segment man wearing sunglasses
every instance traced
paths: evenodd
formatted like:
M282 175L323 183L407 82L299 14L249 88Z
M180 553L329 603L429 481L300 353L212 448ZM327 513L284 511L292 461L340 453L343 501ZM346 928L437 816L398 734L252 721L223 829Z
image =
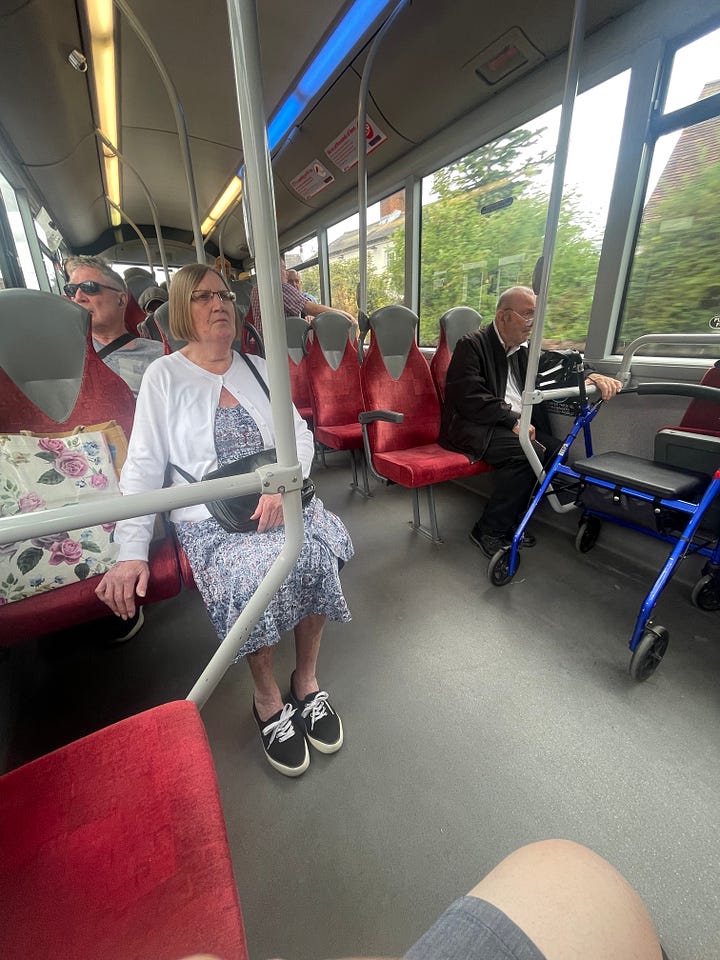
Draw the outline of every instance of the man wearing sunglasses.
M90 313L93 344L104 363L126 382L136 397L144 372L150 362L163 354L163 347L161 343L133 336L125 326L125 311L128 300L128 291L124 279L109 267L106 261L98 257L78 256L67 259L65 267L69 280L64 289L65 295Z
M528 357L527 342L532 332L535 317L536 297L531 288L516 285L499 296L494 322L459 340L448 368L439 442L444 447L464 453L474 460L483 460L493 467L494 490L482 516L470 533L470 539L489 558L508 544L527 507L536 478L519 440L519 423ZM530 438L541 462L549 463L562 442L552 435L548 415L541 404L533 407ZM618 380L592 372L586 379L599 389L603 400L609 400L622 387ZM526 531L522 546L532 547L536 539Z

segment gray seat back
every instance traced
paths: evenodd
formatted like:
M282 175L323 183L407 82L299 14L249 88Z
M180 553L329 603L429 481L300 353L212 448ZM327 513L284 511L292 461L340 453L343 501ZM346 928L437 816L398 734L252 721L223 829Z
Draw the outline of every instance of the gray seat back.
M452 354L459 339L479 329L483 318L475 309L465 306L458 306L447 311L440 319L440 325L444 330L449 353Z
M67 420L77 403L84 371L90 324L90 315L84 308L64 298L45 292L22 289L0 290L0 366L27 398L53 420L61 423Z
M336 311L326 311L312 319L311 328L328 364L334 371L340 367L348 342L354 345L356 338L356 326L347 316Z
M369 325L382 356L386 368L391 377L396 380L400 378L405 368L410 350L416 339L418 320L412 311L401 305L390 305L374 311L369 318Z
M305 335L308 330L308 324L301 316L285 316L286 338L289 358L297 365L301 364L304 355L303 344Z
M154 313L153 317L157 326L173 352L185 346L187 342L186 340L178 340L171 335L169 325L169 303L162 303Z

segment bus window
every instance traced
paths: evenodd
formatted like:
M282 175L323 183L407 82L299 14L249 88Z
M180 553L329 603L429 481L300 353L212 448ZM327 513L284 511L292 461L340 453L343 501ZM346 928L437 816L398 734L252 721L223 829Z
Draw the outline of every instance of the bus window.
M367 302L368 314L382 306L402 302L404 281L404 233L405 191L401 190L368 207L367 218ZM328 229L332 306L345 310L355 316L357 312L356 293L359 280L359 259L358 216L356 214Z
M311 296L318 302L325 302L321 294L318 261L318 244L317 235L307 239L284 253L287 269L296 269L300 273L302 288L302 292Z
M720 105L714 116L696 123L692 122L697 102L720 92L720 29L676 52L669 84L669 101L675 106L684 103L674 129L659 136L654 143L653 158L615 350L621 350L636 337L651 333L709 333L712 318L720 315L720 280L716 267L720 240ZM679 347L654 347L653 355L714 356L713 346Z
M512 284L530 285L533 267L542 250L553 157L560 116L559 107L493 141L423 180L421 268L421 344L429 345L437 343L439 316L452 307L465 304L479 311L487 321L493 318L498 295ZM629 79L627 70L579 96L574 114L560 223L545 325L545 346L571 346L584 349L595 281L619 144Z

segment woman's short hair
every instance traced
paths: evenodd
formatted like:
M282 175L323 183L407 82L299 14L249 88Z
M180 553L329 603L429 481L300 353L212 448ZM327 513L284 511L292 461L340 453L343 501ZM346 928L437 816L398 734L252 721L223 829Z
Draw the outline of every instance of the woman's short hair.
M127 293L128 289L125 279L118 273L114 271L106 260L100 257L84 255L78 255L67 258L64 263L64 269L69 279L72 273L76 270L82 267L93 269L101 273L104 277L112 286L116 286L123 291Z
M213 273L221 279L226 289L230 289L224 276L212 267L201 264L191 264L185 266L175 273L171 281L169 289L169 324L171 336L176 339L191 341L198 340L192 320L191 305L191 295L200 285L204 277L209 273Z

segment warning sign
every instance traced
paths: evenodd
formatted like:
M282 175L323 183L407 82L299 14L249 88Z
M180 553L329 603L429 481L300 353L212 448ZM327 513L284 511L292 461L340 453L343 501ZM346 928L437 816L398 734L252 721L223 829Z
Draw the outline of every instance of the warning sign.
M350 170L358 161L357 138L357 121L355 120L326 147L325 152L328 158L344 173ZM387 140L387 136L371 121L367 120L365 126L366 154L370 154Z
M318 160L314 160L297 176L291 182L292 188L304 199L309 199L320 192L334 182L334 177Z

